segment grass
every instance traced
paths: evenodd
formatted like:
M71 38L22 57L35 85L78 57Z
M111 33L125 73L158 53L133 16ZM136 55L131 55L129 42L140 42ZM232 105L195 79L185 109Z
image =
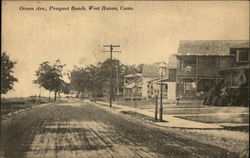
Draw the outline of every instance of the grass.
M164 113L165 114L205 114L222 113L247 113L249 112L247 107L203 107L201 108L165 108Z
M145 105L146 106L154 104L154 100L138 100L134 101L114 101L115 104L123 105L130 106L140 106Z
M121 111L121 113L130 115L131 116L135 117L142 120L146 120L150 121L155 122L155 119L152 117L141 114L136 112L130 111Z
M176 117L189 120L200 122L207 123L249 123L249 114L226 114L222 115L205 115L189 116L176 116Z
M32 107L34 105L45 103L49 102L49 99L44 97L39 98L31 97L22 97L18 98L1 98L1 115L5 115L22 109L26 109Z

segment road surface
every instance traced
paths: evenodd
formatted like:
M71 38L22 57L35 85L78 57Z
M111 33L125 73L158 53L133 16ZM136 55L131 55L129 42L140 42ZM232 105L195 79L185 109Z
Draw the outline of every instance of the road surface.
M1 122L1 155L4 157L23 157L34 158L39 157L44 158L48 157L81 158L94 158L98 157L103 158L137 158L184 157L236 157L236 155L218 147L207 144L203 144L198 142L179 137L172 133L168 133L167 130L161 130L153 125L137 119L129 117L124 114L113 113L90 103L75 99L70 99L66 100L60 100L52 103L35 106L31 109L11 115L7 120Z

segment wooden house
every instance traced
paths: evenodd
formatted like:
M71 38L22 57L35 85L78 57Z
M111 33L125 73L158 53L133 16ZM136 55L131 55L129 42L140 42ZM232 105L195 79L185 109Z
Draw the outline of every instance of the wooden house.
M177 96L180 98L203 98L213 85L214 85L225 78L219 71L232 67L235 62L235 55L229 52L233 46L242 44L247 41L235 40L199 40L197 41L181 41L179 47L178 52L176 56L177 58L177 69L176 73L177 91Z
M161 84L161 80L162 82L162 95L164 99L167 99L167 91L168 93L167 89L168 91L167 83L163 80L165 79L158 78L148 81L147 85L148 89L148 99L153 99L156 95L159 96L160 94L161 86L160 88Z
M151 65L144 64L142 68L142 73L140 74L131 74L127 75L124 77L123 96L124 100L145 100L152 99L159 88L159 84L158 86L160 80L165 78L166 76L166 66L162 66L162 63L157 63L158 64L149 64ZM162 78L161 76L160 74L162 74ZM167 64L165 63L163 63L163 64Z
M235 89L239 88L242 84L247 83L249 83L249 71L250 53L249 42L247 42L242 44L233 46L230 49L230 54L234 56L234 62L232 66L225 69L222 69L220 72L221 75L223 75L225 85L229 88L231 89Z
M125 76L124 78L123 95L123 100L141 100L142 98L142 81L141 74L135 73L137 74L130 74Z

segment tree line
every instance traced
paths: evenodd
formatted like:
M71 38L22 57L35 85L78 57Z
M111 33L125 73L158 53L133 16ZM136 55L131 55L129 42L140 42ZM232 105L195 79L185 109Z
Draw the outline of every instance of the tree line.
M72 88L76 91L78 96L84 97L84 94L88 94L93 96L94 97L103 97L105 90L108 94L110 91L110 82L111 74L114 80L113 85L114 91L119 90L120 90L124 83L123 82L124 76L131 73L138 73L139 69L134 66L128 65L126 65L122 63L118 60L117 59L113 60L108 59L103 62L99 62L97 65L89 65L84 68L80 68L76 67L72 70L71 75L71 84ZM112 69L113 73L111 73Z
M66 65L61 63L59 59L52 63L48 61L42 62L39 66L38 70L35 72L36 78L33 82L34 84L38 84L40 88L42 87L50 92L54 92L54 100L56 100L58 94L63 93L69 94L70 92L75 91L79 97L83 97L85 93L97 97L103 97L105 91L110 92L110 80L111 74L114 79L113 86L114 90L119 90L124 85L123 80L125 75L132 73L137 73L141 71L142 65L137 66L133 65L127 65L122 63L116 59L111 60L107 59L106 61L100 62L95 65L91 64L84 67L77 67L75 66L68 76L70 80L70 83L66 83L63 79L64 73L64 69ZM14 77L13 72L14 66L17 62L10 60L9 56L5 52L1 54L1 94L6 94L9 90L13 89L14 82L17 82L17 78Z

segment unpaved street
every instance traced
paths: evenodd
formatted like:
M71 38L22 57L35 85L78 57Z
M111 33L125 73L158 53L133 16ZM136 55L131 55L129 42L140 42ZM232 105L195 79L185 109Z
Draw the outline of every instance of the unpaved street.
M128 117L123 114L118 114L112 113L92 104L83 102L79 100L67 99L69 100L62 100L48 104L36 106L31 109L15 114L11 116L1 124L1 155L12 158L19 157L64 157L72 158L76 157L107 158L112 157L116 158L123 157L128 158L141 157L145 158L150 157L238 157L236 155L218 147L193 141L171 134L166 131L159 130L152 125L133 118Z

